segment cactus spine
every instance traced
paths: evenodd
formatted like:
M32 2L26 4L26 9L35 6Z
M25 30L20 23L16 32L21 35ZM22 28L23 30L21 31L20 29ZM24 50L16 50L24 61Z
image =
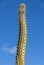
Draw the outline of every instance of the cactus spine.
M25 4L21 3L19 7L18 15L19 17L19 33L18 44L17 48L16 61L16 65L24 65L24 61L25 53L26 41L26 24L25 11Z

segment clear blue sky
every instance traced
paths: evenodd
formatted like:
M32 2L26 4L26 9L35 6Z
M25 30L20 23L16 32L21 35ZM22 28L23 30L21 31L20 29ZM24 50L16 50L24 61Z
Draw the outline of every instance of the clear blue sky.
M22 2L26 4L26 18L27 22L26 20L27 24L27 43L26 50L25 61L25 65L44 65L44 0L0 0L0 65L17 65L15 63L16 55L16 51L18 36L18 5L19 7L20 3L22 3Z

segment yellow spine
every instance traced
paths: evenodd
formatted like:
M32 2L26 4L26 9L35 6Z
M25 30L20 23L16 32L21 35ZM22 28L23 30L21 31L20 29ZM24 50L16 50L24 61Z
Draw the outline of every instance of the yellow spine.
M25 53L26 41L26 24L25 11L25 4L21 3L23 4L20 4L18 13L19 19L19 33L18 44L17 48L16 61L16 65L24 65L24 61Z

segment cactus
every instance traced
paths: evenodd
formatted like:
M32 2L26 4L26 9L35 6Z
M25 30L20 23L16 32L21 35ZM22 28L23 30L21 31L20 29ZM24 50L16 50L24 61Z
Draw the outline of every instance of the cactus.
M26 28L26 24L25 11L25 4L21 3L19 7L18 13L19 25L19 33L18 44L17 48L16 61L16 65L24 65L25 52L26 44L26 35L27 37L26 33L27 34L26 30L27 32Z

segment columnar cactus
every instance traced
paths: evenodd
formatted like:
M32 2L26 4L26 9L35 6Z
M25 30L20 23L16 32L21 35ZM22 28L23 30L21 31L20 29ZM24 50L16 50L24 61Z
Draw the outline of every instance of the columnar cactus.
M24 61L25 53L26 41L26 34L27 34L26 30L27 32L26 28L26 24L25 11L25 4L21 3L19 7L18 16L19 16L18 20L19 18L19 33L18 44L17 48L16 61L16 65L24 65Z

